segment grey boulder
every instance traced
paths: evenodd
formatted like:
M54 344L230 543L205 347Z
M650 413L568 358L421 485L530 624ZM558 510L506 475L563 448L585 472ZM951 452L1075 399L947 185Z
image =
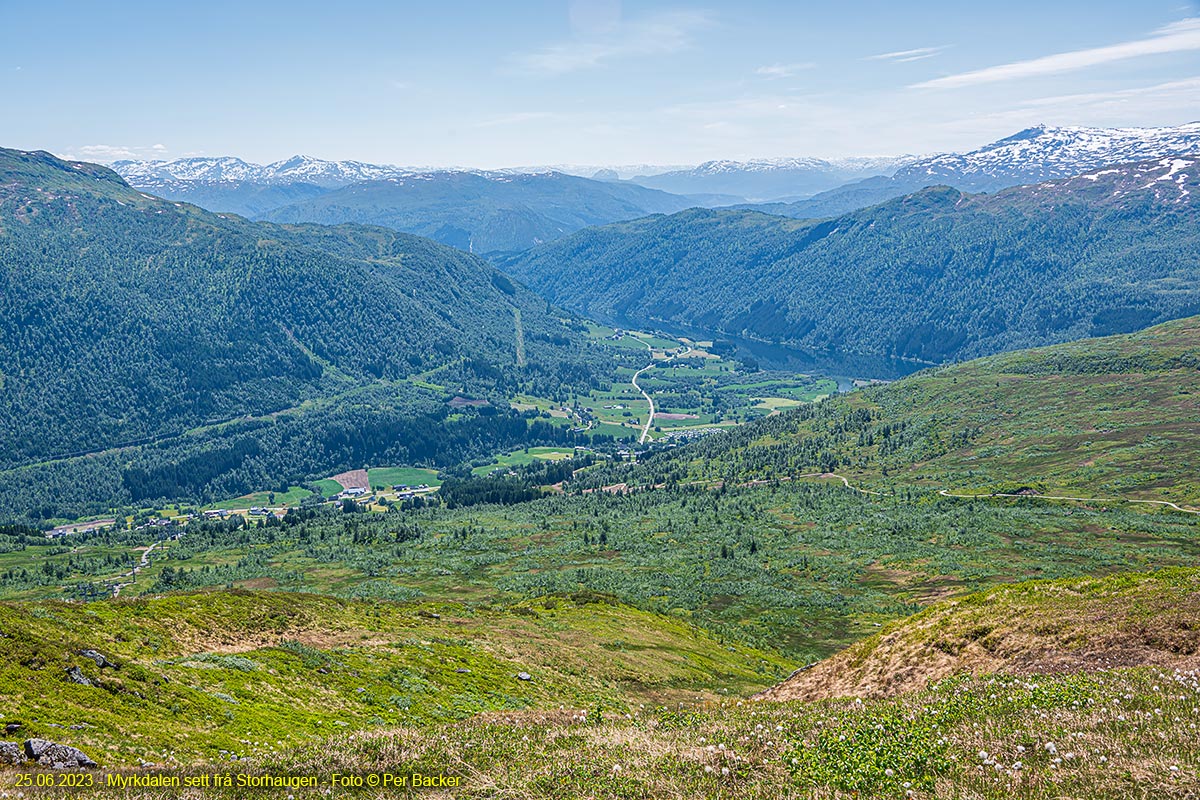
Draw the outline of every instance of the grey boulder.
M110 661L101 653L93 649L85 649L79 652L80 656L87 658L93 661L97 667L102 669L107 667L115 669L117 665Z
M41 765L58 769L83 767L90 768L99 765L79 749L47 740L32 737L24 742L24 752L27 757Z
M66 671L67 679L74 683L86 686L91 686L93 682L84 675L78 666L70 666Z

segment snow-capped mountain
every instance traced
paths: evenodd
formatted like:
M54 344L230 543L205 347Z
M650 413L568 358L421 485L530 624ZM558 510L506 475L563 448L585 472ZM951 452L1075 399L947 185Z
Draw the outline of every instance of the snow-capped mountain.
M957 188L978 191L986 191L1009 186L1071 176L1106 165L1128 163L1193 152L1200 149L1200 121L1175 127L1149 128L1102 128L1037 126L964 154L942 154L918 160L897 171L893 178L899 181L932 179L936 182L949 182Z
M1116 205L1127 201L1127 195L1141 193L1151 196L1154 203L1175 205L1186 204L1195 205L1200 198L1200 150L1194 156L1167 156L1137 163L1105 167L1068 178L1024 187L1014 191L1026 191L1031 198L1048 198L1054 201L1070 198L1099 204Z
M254 180L264 168L233 157L207 158L198 157L166 161L118 161L110 166L133 186L146 186L158 183L181 182L238 182Z
M388 165L378 165L355 161L331 161L299 155L266 165L253 164L234 157L195 157L164 161L118 161L111 166L133 186L146 189L183 184L211 184L248 183L266 186L305 183L326 188L336 188L363 181L383 179L411 174L416 170Z
M416 175L468 173L500 178L507 175L543 174L553 172L582 177L590 177L600 170L612 170L621 180L640 174L660 173L691 168L676 165L658 166L644 164L615 166L603 165L535 165L488 170L458 167L427 167L384 165L353 161L330 161L297 154L290 158L265 165L250 163L235 157L194 157L165 161L117 161L110 166L137 188L178 187L184 184L254 184L266 186L306 183L331 189L366 181L400 179Z
M712 160L691 168L650 175L635 176L632 180L645 186L683 194L721 194L734 195L754 200L766 200L809 196L853 181L872 176L890 176L899 169L917 161L918 156L838 158L833 160L805 157L752 159L744 161L728 160Z
M874 177L849 183L796 202L759 205L759 211L797 218L825 218L876 204L941 183L966 192L994 192L1008 187L1073 176L1118 164L1125 164L1200 152L1200 123L1189 123L1175 127L1139 128L1033 127L967 153L934 155L918 159L896 171L892 177Z
M964 191L991 192L1011 186L1067 177L1115 164L1138 162L1169 156L1200 152L1200 121L1174 127L1140 128L1033 127L969 152L919 156L831 159L797 157L710 161L696 166L627 178L639 165L620 167L565 165L487 170L393 166L351 161L329 161L300 155L262 166L231 157L202 157L163 161L119 161L111 166L133 186L158 196L195 203L209 209L255 216L355 184L383 181L440 181L465 172L499 183L518 175L557 173L575 174L608 182L621 181L689 197L692 205L731 205L740 197L760 201L778 199L760 210L791 217L827 217L875 204L937 184L946 184Z
M263 166L234 157L194 157L165 161L117 161L111 167L136 188L176 199L190 199L184 195L221 190L266 194L264 187L286 187L295 192L300 184L330 190L368 181L407 179L417 176L467 172L499 180L508 175L559 173L589 178L601 173L603 180L628 180L643 186L679 194L726 195L724 202L735 202L737 198L791 198L808 195L871 175L889 175L915 160L915 156L840 159L792 158L710 161L697 166L605 165L562 165L528 166L489 170L462 168L405 167L352 161L332 161L299 155Z
M362 183L420 179L456 171L374 164L356 161L332 161L299 155L265 165L250 163L234 157L195 157L164 161L118 161L110 166L131 185L145 192L169 199L190 202L212 211L237 213L249 217L255 217L281 207L308 200L329 192ZM508 175L496 173L500 179Z
M1175 127L1143 128L1033 127L967 153L945 153L936 155L838 159L794 158L708 161L693 168L632 179L642 185L679 193L717 193L737 195L758 201L804 198L795 203L795 213L804 216L828 216L879 202L941 182L966 191L994 191L1011 186L1076 175L1106 165L1136 162L1200 149L1200 122Z
M195 157L164 161L118 161L110 166L135 188L168 199L190 202L212 211L237 213L249 217L259 217L286 206L306 202L324 194L360 186L369 190L373 184L391 184L393 188L409 184L439 184L442 191L452 194L462 186L461 176L472 176L485 180L472 184L486 192L486 183L496 187L528 176L592 178L597 172L603 173L599 182L619 182L623 174L646 166L640 165L612 168L580 166L567 167L533 166L489 170L459 167L439 168L372 164L358 161L331 161L300 155L265 165L251 163L235 157ZM625 194L641 196L648 213L697 205L727 205L738 200L735 196L673 198L626 181ZM582 195L611 194L618 189L589 187L586 182L578 184ZM424 191L438 191L427 187Z
M700 175L705 174L712 175L747 172L762 173L811 170L824 171L868 171L872 174L882 174L893 172L900 167L917 161L920 157L907 155L895 157L860 157L828 160L808 157L770 158L753 159L744 161L726 160L716 160L705 162L689 170L693 174Z

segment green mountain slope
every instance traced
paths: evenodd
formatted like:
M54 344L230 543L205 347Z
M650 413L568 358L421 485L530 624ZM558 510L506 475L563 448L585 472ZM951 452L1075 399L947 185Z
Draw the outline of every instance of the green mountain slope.
M316 408L330 399L363 392L402 418L435 414L446 398L439 387L406 379L440 369L439 381L501 396L524 385L587 381L591 372L578 335L549 313L546 304L475 257L429 241L380 228L283 226L251 222L145 196L105 168L61 161L46 154L0 150L0 293L6 300L0 319L0 469L162 438L249 417L269 422L281 411ZM340 420L341 431L322 444L332 458L369 428L369 411ZM207 457L210 462L228 457L231 470L256 453L242 451ZM523 339L525 364L518 366L518 336Z
M837 472L853 484L884 491L922 486L969 494L1021 492L1118 500L1172 501L1200 507L1200 317L1191 317L1133 333L993 356L957 365L926 370L892 384L873 386L783 413L679 449L654 456L643 464L587 475L585 485L625 482L633 485L694 480L739 482L787 479L815 472Z
M194 183L181 183L165 186L144 186L136 182L130 183L149 194L171 200L189 203L211 211L237 214L250 218L255 218L278 208L306 201L329 192L328 188L308 183L299 182L279 185L248 182Z
M424 236L475 253L523 250L540 243L554 240L582 228L657 213L672 213L697 204L690 199L629 183L602 182L558 173L520 174L481 174L469 172L444 172L356 184L267 212L262 218L280 222L311 222L329 224L352 222L379 225Z
M929 363L1130 330L1200 311L1199 170L1195 158L1147 162L987 195L968 195L942 186L824 222L788 220L747 211L690 211L587 230L515 257L501 266L554 301L601 320L644 326L674 327L789 346L812 353L835 365L860 356L899 357Z

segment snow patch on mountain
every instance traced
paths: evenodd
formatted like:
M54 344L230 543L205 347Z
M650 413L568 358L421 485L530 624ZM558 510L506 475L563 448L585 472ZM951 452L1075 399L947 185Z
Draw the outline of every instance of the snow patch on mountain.
M190 185L250 184L264 186L282 186L294 184L309 184L328 189L336 189L359 183L379 181L430 180L465 174L481 176L494 181L509 181L514 176L542 176L562 174L567 171L547 166L489 170L457 167L405 167L353 161L331 161L299 155L265 165L250 163L234 157L201 157L183 158L170 161L118 161L111 166L130 184L139 188L181 188Z
M240 184L279 185L306 183L328 188L336 188L358 182L396 177L413 173L413 169L353 161L331 161L299 155L266 165L250 163L234 157L201 157L183 158L170 161L117 161L111 167L130 183L143 188L175 184Z
M923 178L965 179L984 190L992 180L1005 184L1028 183L1072 176L1103 166L1141 161L1167 156L1200 151L1200 122L1173 127L1145 128L1108 128L1035 126L967 153L948 153L922 159L897 171L896 180L917 180Z
M694 175L717 175L731 173L754 173L810 171L815 172L864 172L883 175L890 174L901 168L917 161L920 157L912 154L892 157L859 157L836 159L825 159L810 157L763 158L742 161L732 160L716 160L705 162L687 171Z

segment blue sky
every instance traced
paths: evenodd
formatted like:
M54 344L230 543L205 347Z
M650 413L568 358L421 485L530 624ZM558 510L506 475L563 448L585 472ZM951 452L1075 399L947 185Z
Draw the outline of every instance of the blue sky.
M870 155L969 149L1033 124L1167 125L1200 119L1200 6L1193 0L1009 0L1005 3L923 2L645 2L606 0L510 2L160 2L0 2L0 145L100 160L228 154L263 163L297 154L409 165L684 164L715 158Z

